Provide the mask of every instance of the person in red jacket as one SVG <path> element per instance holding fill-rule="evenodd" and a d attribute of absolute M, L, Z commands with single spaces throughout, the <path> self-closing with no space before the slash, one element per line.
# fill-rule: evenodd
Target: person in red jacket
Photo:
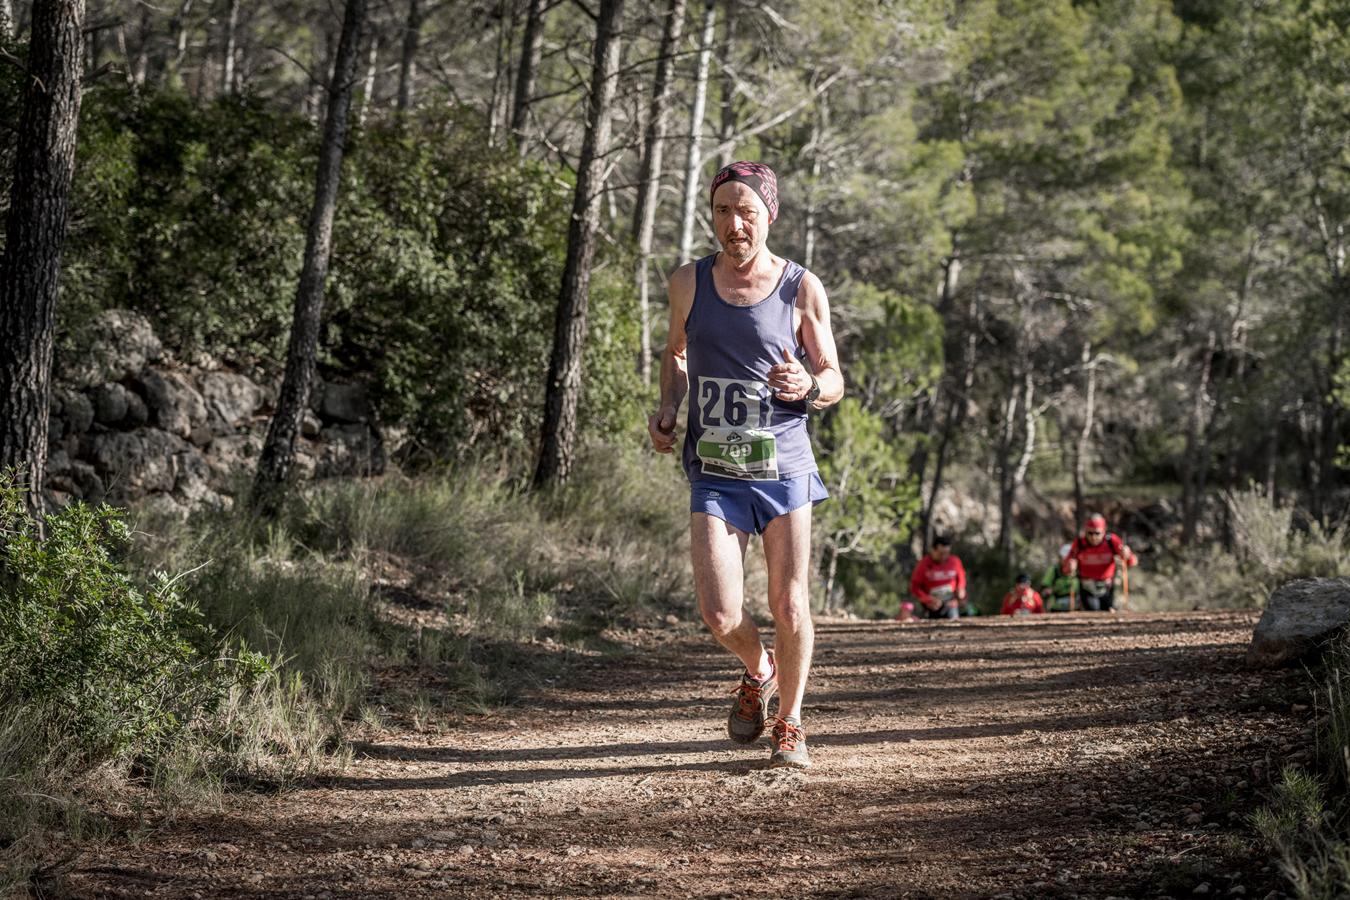
<path fill-rule="evenodd" d="M 1079 595 L 1082 608 L 1091 611 L 1113 611 L 1114 597 L 1114 579 L 1118 560 L 1128 567 L 1138 565 L 1138 558 L 1117 534 L 1108 532 L 1105 518 L 1100 514 L 1092 514 L 1085 523 L 1083 534 L 1074 541 L 1061 569 L 1068 575 L 1077 574 L 1079 581 Z"/>
<path fill-rule="evenodd" d="M 966 573 L 959 557 L 951 553 L 950 538 L 935 536 L 929 553 L 918 562 L 910 581 L 910 593 L 921 605 L 926 618 L 959 618 L 960 605 L 966 600 Z"/>
<path fill-rule="evenodd" d="M 1018 574 L 1014 589 L 1006 594 L 1002 603 L 1001 614 L 1011 616 L 1031 614 L 1043 614 L 1045 609 L 1042 597 L 1032 586 L 1030 577 L 1026 574 Z"/>

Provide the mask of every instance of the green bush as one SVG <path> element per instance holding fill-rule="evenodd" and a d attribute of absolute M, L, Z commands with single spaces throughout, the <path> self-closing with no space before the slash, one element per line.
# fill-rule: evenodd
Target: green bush
<path fill-rule="evenodd" d="M 196 608 L 179 593 L 172 579 L 160 574 L 147 586 L 131 578 L 114 555 L 130 539 L 127 527 L 119 511 L 76 504 L 47 518 L 46 540 L 39 539 L 34 522 L 24 512 L 21 492 L 8 478 L 0 481 L 0 598 L 0 705 L 25 707 L 35 716 L 30 725 L 54 743 L 66 743 L 90 760 L 150 752 L 216 703 L 237 676 L 257 673 L 261 662 L 254 656 L 241 657 L 242 665 L 227 665 L 202 654 L 210 639 Z"/>
<path fill-rule="evenodd" d="M 1319 690 L 1318 705 L 1325 714 L 1318 732 L 1317 772 L 1293 765 L 1285 768 L 1268 804 L 1256 812 L 1252 823 L 1277 857 L 1299 900 L 1329 900 L 1350 896 L 1350 803 L 1347 792 L 1350 787 L 1350 640 L 1344 639 L 1327 656 L 1325 673 Z"/>
<path fill-rule="evenodd" d="M 565 252 L 572 188 L 567 174 L 551 164 L 524 162 L 509 148 L 489 149 L 480 115 L 456 107 L 439 107 L 416 118 L 356 130 L 349 144 L 338 205 L 320 364 L 324 377 L 371 382 L 382 422 L 405 427 L 429 457 L 471 459 L 523 452 L 537 437 Z M 121 86 L 91 89 L 83 105 L 69 238 L 63 256 L 60 353 L 78 356 L 86 345 L 79 326 L 102 308 L 126 307 L 147 315 L 166 345 L 184 357 L 200 350 L 244 370 L 276 371 L 284 356 L 312 195 L 319 133 L 310 121 L 243 95 L 198 105 L 172 87 L 133 96 Z M 621 248 L 602 246 L 592 281 L 585 387 L 580 413 L 582 431 L 616 432 L 636 425 L 641 394 L 634 365 L 638 332 Z"/>
<path fill-rule="evenodd" d="M 1325 527 L 1314 521 L 1300 524 L 1293 504 L 1272 502 L 1263 489 L 1255 486 L 1226 497 L 1233 533 L 1232 551 L 1214 545 L 1190 551 L 1185 558 L 1160 566 L 1156 574 L 1141 581 L 1141 606 L 1150 609 L 1230 608 L 1261 607 L 1279 584 L 1299 578 L 1350 576 L 1350 525 L 1342 524 Z"/>

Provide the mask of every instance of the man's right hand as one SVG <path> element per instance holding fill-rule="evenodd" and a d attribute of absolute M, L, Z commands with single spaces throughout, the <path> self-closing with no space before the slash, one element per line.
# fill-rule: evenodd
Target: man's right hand
<path fill-rule="evenodd" d="M 677 413 L 675 409 L 667 407 L 648 417 L 649 434 L 653 449 L 660 453 L 672 453 L 674 448 Z"/>

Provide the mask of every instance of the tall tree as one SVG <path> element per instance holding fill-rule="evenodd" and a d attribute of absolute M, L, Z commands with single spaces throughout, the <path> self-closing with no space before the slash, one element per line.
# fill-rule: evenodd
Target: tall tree
<path fill-rule="evenodd" d="M 723 36 L 719 53 L 719 61 L 721 69 L 720 88 L 720 117 L 718 157 L 718 167 L 724 167 L 735 160 L 737 119 L 735 99 L 737 80 L 734 59 L 736 44 L 738 18 L 737 13 L 738 0 L 724 0 Z"/>
<path fill-rule="evenodd" d="M 26 500 L 31 511 L 40 516 L 48 437 L 47 427 L 56 304 L 61 255 L 66 235 L 68 199 L 73 171 L 81 96 L 84 2 L 80 0 L 38 0 L 33 7 L 30 45 L 9 202 L 4 255 L 0 263 L 0 425 L 0 468 L 24 467 L 31 487 Z"/>
<path fill-rule="evenodd" d="M 292 477 L 296 440 L 311 393 L 332 243 L 332 231 L 356 71 L 359 45 L 366 14 L 366 0 L 347 0 L 337 55 L 329 91 L 329 99 L 316 179 L 315 196 L 308 224 L 304 262 L 297 292 L 285 370 L 276 408 L 261 454 L 253 491 L 254 504 L 264 513 L 274 513 Z"/>
<path fill-rule="evenodd" d="M 239 0 L 226 0 L 227 7 L 224 25 L 225 33 L 222 52 L 221 83 L 221 94 L 226 95 L 232 94 L 236 88 L 236 50 L 239 6 Z"/>
<path fill-rule="evenodd" d="M 687 145 L 683 200 L 679 249 L 680 263 L 688 262 L 692 257 L 694 224 L 700 185 L 699 173 L 703 160 L 701 146 L 703 123 L 706 108 L 707 86 L 716 22 L 716 0 L 705 0 L 694 86 L 694 94 Z"/>
<path fill-rule="evenodd" d="M 378 72 L 379 56 L 379 34 L 371 34 L 368 47 L 366 68 L 362 86 L 362 93 L 358 116 L 358 124 L 364 124 L 372 104 L 372 100 L 376 92 L 376 80 Z"/>
<path fill-rule="evenodd" d="M 407 15 L 403 32 L 402 50 L 400 60 L 396 109 L 401 113 L 410 109 L 415 99 L 417 72 L 417 57 L 420 46 L 424 14 L 421 0 L 409 0 Z"/>
<path fill-rule="evenodd" d="M 652 361 L 649 270 L 654 240 L 654 226 L 659 197 L 668 122 L 668 108 L 673 81 L 671 77 L 676 51 L 682 37 L 687 0 L 668 0 L 653 88 L 644 152 L 637 184 L 638 192 L 634 215 L 633 234 L 638 247 L 636 281 L 639 295 L 640 335 L 640 351 L 639 366 L 644 384 L 650 384 Z"/>
<path fill-rule="evenodd" d="M 569 229 L 567 257 L 556 315 L 554 340 L 546 389 L 540 451 L 533 482 L 537 488 L 565 481 L 572 465 L 582 378 L 582 361 L 585 341 L 592 261 L 594 254 L 604 176 L 604 159 L 609 148 L 620 55 L 620 17 L 625 0 L 601 0 L 597 23 L 586 122 Z"/>
<path fill-rule="evenodd" d="M 525 138 L 530 104 L 535 92 L 535 85 L 542 51 L 544 0 L 528 0 L 525 28 L 522 40 L 521 59 L 517 73 L 512 111 L 511 130 L 523 157 L 529 145 Z"/>

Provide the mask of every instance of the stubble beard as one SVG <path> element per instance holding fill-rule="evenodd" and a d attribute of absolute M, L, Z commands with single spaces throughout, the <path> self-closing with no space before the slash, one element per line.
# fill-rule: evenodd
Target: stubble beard
<path fill-rule="evenodd" d="M 752 258 L 759 248 L 751 241 L 740 242 L 732 240 L 729 240 L 723 243 L 723 251 L 729 256 L 739 262 L 743 263 Z"/>

